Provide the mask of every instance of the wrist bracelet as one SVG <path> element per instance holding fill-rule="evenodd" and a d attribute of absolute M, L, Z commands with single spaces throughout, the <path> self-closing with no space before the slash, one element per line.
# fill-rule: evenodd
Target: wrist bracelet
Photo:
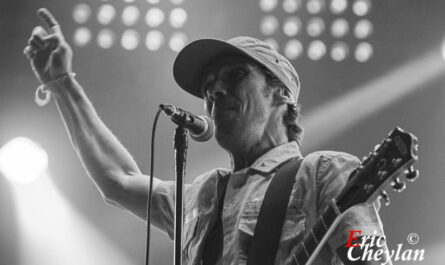
<path fill-rule="evenodd" d="M 52 90 L 56 89 L 56 85 L 62 83 L 67 78 L 73 78 L 77 75 L 76 74 L 72 72 L 70 73 L 66 73 L 60 76 L 55 79 L 48 82 L 44 84 L 42 84 L 36 89 L 35 94 L 34 100 L 37 105 L 41 107 L 46 105 L 49 103 Z"/>

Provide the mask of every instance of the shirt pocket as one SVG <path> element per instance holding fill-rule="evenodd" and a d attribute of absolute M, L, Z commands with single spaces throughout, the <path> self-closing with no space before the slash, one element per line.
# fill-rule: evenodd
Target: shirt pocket
<path fill-rule="evenodd" d="M 282 230 L 282 234 L 281 241 L 286 241 L 294 239 L 304 234 L 306 217 L 304 213 L 301 208 L 297 208 L 294 202 L 287 210 Z M 240 216 L 239 227 L 240 232 L 249 236 L 252 237 L 254 233 L 262 202 L 263 201 L 258 199 L 247 202 Z"/>

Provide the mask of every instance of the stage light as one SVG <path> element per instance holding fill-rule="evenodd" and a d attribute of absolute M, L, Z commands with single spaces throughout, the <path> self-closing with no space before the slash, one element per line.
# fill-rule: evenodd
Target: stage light
<path fill-rule="evenodd" d="M 98 34 L 97 38 L 97 42 L 100 47 L 106 49 L 111 48 L 114 44 L 116 36 L 115 35 L 113 31 L 109 29 L 102 29 Z"/>
<path fill-rule="evenodd" d="M 315 61 L 319 60 L 326 54 L 326 50 L 327 50 L 326 46 L 322 41 L 318 40 L 315 40 L 311 42 L 308 47 L 307 54 L 309 58 Z"/>
<path fill-rule="evenodd" d="M 172 4 L 176 5 L 180 5 L 184 3 L 184 0 L 171 0 Z"/>
<path fill-rule="evenodd" d="M 320 18 L 318 17 L 314 17 L 316 18 L 312 18 L 308 21 L 307 28 L 307 34 L 312 37 L 317 37 L 321 35 L 324 31 L 325 29 L 325 25 L 324 21 Z"/>
<path fill-rule="evenodd" d="M 344 13 L 347 8 L 348 5 L 347 0 L 332 0 L 330 5 L 330 9 L 333 14 L 339 14 Z"/>
<path fill-rule="evenodd" d="M 171 11 L 169 19 L 170 21 L 171 26 L 174 28 L 179 28 L 183 27 L 187 19 L 187 12 L 182 8 L 176 8 Z"/>
<path fill-rule="evenodd" d="M 81 3 L 76 5 L 73 11 L 73 18 L 75 22 L 79 24 L 83 24 L 87 22 L 91 16 L 92 11 L 91 10 L 90 6 L 84 3 Z"/>
<path fill-rule="evenodd" d="M 107 25 L 111 23 L 115 17 L 116 15 L 116 10 L 112 5 L 108 4 L 105 4 L 100 7 L 98 12 L 97 15 L 97 19 L 99 23 L 103 25 Z"/>
<path fill-rule="evenodd" d="M 138 32 L 130 29 L 125 31 L 124 32 L 122 36 L 121 43 L 122 47 L 128 50 L 134 50 L 139 45 L 139 41 L 140 37 Z"/>
<path fill-rule="evenodd" d="M 184 33 L 180 32 L 176 32 L 174 33 L 173 33 L 170 39 L 169 44 L 170 49 L 174 51 L 174 52 L 178 52 L 183 48 L 184 48 L 187 43 L 188 42 L 187 37 Z"/>
<path fill-rule="evenodd" d="M 85 27 L 81 27 L 81 28 L 76 29 L 74 33 L 73 40 L 76 46 L 83 47 L 85 46 L 91 41 L 92 35 L 91 30 Z"/>
<path fill-rule="evenodd" d="M 300 41 L 293 39 L 287 42 L 284 49 L 284 53 L 286 57 L 290 60 L 292 60 L 296 59 L 301 56 L 301 55 L 303 52 L 303 47 Z"/>
<path fill-rule="evenodd" d="M 145 43 L 147 48 L 152 51 L 155 51 L 159 49 L 162 45 L 164 41 L 164 37 L 162 33 L 160 31 L 156 30 L 152 30 L 147 34 Z"/>
<path fill-rule="evenodd" d="M 126 7 L 125 7 L 122 13 L 122 20 L 123 24 L 127 26 L 131 26 L 135 25 L 138 20 L 140 16 L 140 12 L 138 8 L 135 6 L 128 6 Z"/>
<path fill-rule="evenodd" d="M 283 3 L 283 10 L 286 12 L 291 14 L 296 12 L 300 9 L 302 5 L 302 1 L 300 0 L 284 0 Z"/>
<path fill-rule="evenodd" d="M 352 8 L 355 15 L 356 14 L 358 16 L 363 16 L 367 15 L 370 11 L 371 7 L 371 2 L 368 0 L 356 0 L 353 4 Z"/>
<path fill-rule="evenodd" d="M 372 34 L 373 30 L 373 26 L 371 22 L 369 20 L 365 19 L 362 19 L 358 21 L 354 29 L 354 33 L 357 39 L 364 39 L 369 37 Z"/>
<path fill-rule="evenodd" d="M 48 165 L 48 157 L 46 151 L 44 150 L 38 145 L 29 139 L 24 137 L 17 137 L 6 143 L 0 150 L 0 170 L 9 181 L 13 183 L 24 184 L 31 183 L 44 174 Z"/>
<path fill-rule="evenodd" d="M 133 0 L 124 0 L 124 2 L 129 3 L 133 3 L 135 1 Z"/>
<path fill-rule="evenodd" d="M 355 52 L 355 57 L 358 62 L 365 62 L 369 60 L 372 57 L 373 53 L 373 48 L 371 44 L 367 42 L 362 42 L 357 45 Z"/>
<path fill-rule="evenodd" d="M 160 8 L 155 7 L 150 9 L 149 9 L 146 15 L 145 20 L 147 25 L 151 27 L 157 27 L 162 24 L 165 18 L 165 14 L 164 13 Z"/>
<path fill-rule="evenodd" d="M 161 1 L 159 0 L 147 0 L 148 3 L 153 4 L 157 4 Z"/>
<path fill-rule="evenodd" d="M 345 60 L 348 57 L 349 53 L 349 49 L 345 42 L 337 42 L 333 44 L 330 55 L 333 60 L 338 62 L 341 61 Z"/>
<path fill-rule="evenodd" d="M 260 28 L 262 33 L 267 36 L 270 35 L 271 35 L 276 32 L 279 26 L 279 23 L 276 17 L 271 15 L 267 15 L 269 16 L 265 16 L 261 22 Z"/>
<path fill-rule="evenodd" d="M 331 26 L 331 33 L 333 37 L 337 38 L 341 38 L 345 36 L 349 31 L 349 23 L 343 18 L 339 18 L 335 20 L 334 20 Z"/>
<path fill-rule="evenodd" d="M 278 0 L 260 0 L 259 4 L 262 11 L 265 12 L 269 12 L 273 10 L 277 6 Z"/>
<path fill-rule="evenodd" d="M 307 11 L 311 14 L 319 14 L 324 9 L 325 5 L 325 1 L 323 0 L 309 0 L 306 5 L 306 7 Z"/>
<path fill-rule="evenodd" d="M 264 42 L 277 51 L 279 51 L 280 47 L 278 41 L 276 39 L 272 38 L 268 38 L 264 40 Z"/>
<path fill-rule="evenodd" d="M 285 20 L 283 26 L 283 31 L 287 36 L 292 37 L 296 36 L 301 30 L 302 24 L 302 23 L 299 17 L 293 16 L 294 17 L 290 17 Z"/>

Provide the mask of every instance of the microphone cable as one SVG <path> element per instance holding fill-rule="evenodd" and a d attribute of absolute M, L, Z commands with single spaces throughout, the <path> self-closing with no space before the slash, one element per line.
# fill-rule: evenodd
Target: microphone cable
<path fill-rule="evenodd" d="M 147 209 L 146 213 L 147 215 L 146 220 L 147 218 L 146 233 L 146 258 L 145 265 L 149 265 L 150 251 L 150 242 L 151 220 L 151 208 L 153 179 L 154 177 L 154 153 L 155 133 L 159 116 L 162 111 L 159 107 L 153 123 L 151 141 L 150 166 L 149 183 L 148 190 L 147 205 Z"/>

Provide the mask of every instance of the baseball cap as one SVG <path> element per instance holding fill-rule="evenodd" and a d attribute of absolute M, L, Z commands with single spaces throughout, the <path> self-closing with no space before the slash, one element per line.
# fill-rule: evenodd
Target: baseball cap
<path fill-rule="evenodd" d="M 181 88 L 193 95 L 202 99 L 200 88 L 200 76 L 203 69 L 213 58 L 223 55 L 244 55 L 263 66 L 274 74 L 286 87 L 292 98 L 297 102 L 300 89 L 300 84 L 298 75 L 295 69 L 291 63 L 268 44 L 255 38 L 244 36 L 239 36 L 226 41 L 215 39 L 202 39 L 194 41 L 189 44 L 182 49 L 177 56 L 173 68 L 173 74 L 176 81 Z"/>

